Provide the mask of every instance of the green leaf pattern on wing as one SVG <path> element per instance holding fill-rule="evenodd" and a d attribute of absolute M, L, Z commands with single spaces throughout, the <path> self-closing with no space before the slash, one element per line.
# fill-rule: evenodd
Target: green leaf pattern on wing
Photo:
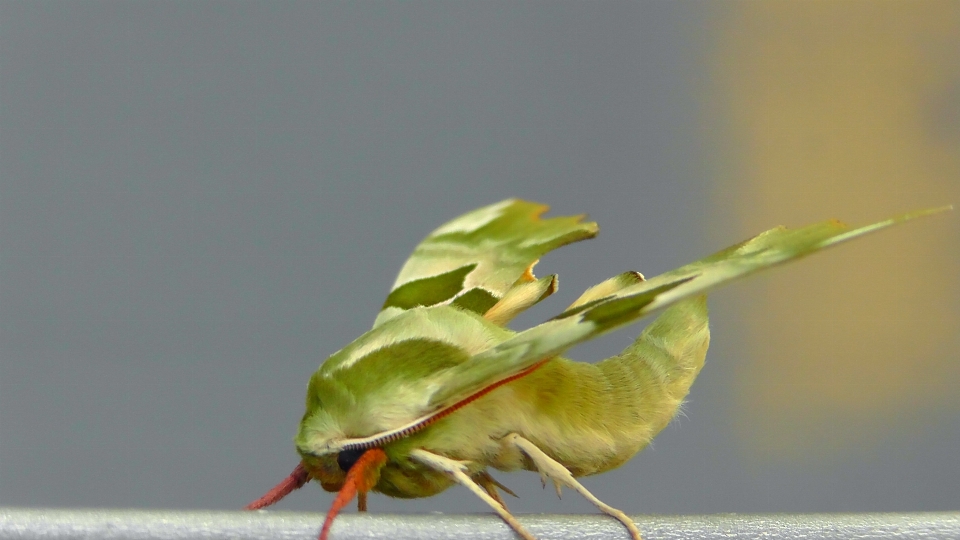
<path fill-rule="evenodd" d="M 500 306 L 495 319 L 503 324 L 523 309 L 545 296 L 525 285 L 536 281 L 531 268 L 546 253 L 563 245 L 595 236 L 598 230 L 596 223 L 582 221 L 582 216 L 540 218 L 549 206 L 516 199 L 509 199 L 468 213 L 445 224 L 434 231 L 417 246 L 402 268 L 377 320 L 374 327 L 412 307 L 450 304 L 482 315 L 500 302 L 515 287 L 525 288 L 512 303 Z M 553 281 L 537 285 L 539 292 L 548 294 L 557 288 Z"/>

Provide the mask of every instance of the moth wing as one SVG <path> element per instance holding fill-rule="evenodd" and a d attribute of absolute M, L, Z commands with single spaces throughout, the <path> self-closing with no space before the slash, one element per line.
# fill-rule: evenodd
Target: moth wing
<path fill-rule="evenodd" d="M 582 222 L 583 216 L 541 218 L 548 209 L 547 205 L 516 199 L 510 199 L 466 213 L 436 229 L 417 246 L 402 268 L 375 322 L 374 327 L 410 308 L 449 304 L 483 315 L 496 306 L 490 319 L 502 325 L 519 312 L 556 290 L 555 275 L 539 280 L 533 276 L 532 267 L 546 253 L 563 245 L 595 236 L 599 230 L 595 222 Z"/>
<path fill-rule="evenodd" d="M 629 283 L 629 278 L 619 276 L 611 295 L 600 297 L 585 293 L 587 300 L 575 302 L 573 306 L 552 320 L 520 333 L 458 365 L 448 383 L 431 397 L 431 406 L 441 409 L 489 386 L 529 368 L 538 362 L 558 355 L 572 346 L 615 329 L 691 296 L 702 294 L 722 284 L 768 267 L 774 266 L 883 228 L 914 218 L 938 212 L 947 208 L 910 213 L 856 229 L 835 220 L 827 221 L 794 230 L 778 227 L 700 260 L 648 280 Z"/>
<path fill-rule="evenodd" d="M 431 411 L 428 401 L 435 389 L 448 384 L 452 368 L 516 334 L 475 314 L 449 306 L 441 305 L 407 310 L 369 331 L 329 357 L 312 376 L 307 391 L 306 411 L 296 441 L 298 448 L 307 453 L 322 454 L 330 451 L 331 445 L 350 437 L 352 442 L 376 440 L 404 430 L 405 426 Z"/>

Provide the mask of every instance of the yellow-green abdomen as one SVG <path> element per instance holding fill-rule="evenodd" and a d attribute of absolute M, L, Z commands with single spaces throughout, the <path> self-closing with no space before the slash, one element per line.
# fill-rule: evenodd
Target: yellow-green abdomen
<path fill-rule="evenodd" d="M 552 360 L 528 376 L 514 382 L 491 394 L 490 399 L 499 402 L 494 408 L 511 417 L 503 424 L 535 444 L 578 476 L 599 473 L 619 466 L 648 444 L 652 438 L 671 421 L 703 365 L 709 341 L 708 321 L 705 297 L 696 297 L 673 306 L 647 327 L 634 343 L 619 355 L 595 364 L 580 363 L 561 358 Z M 521 456 L 506 452 L 497 459 L 497 468 L 511 469 L 518 465 L 530 468 Z"/>

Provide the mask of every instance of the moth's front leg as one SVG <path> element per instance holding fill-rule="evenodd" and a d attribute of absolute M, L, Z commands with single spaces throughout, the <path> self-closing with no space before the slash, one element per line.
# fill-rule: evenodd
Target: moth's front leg
<path fill-rule="evenodd" d="M 506 446 L 518 449 L 532 460 L 538 471 L 544 484 L 549 478 L 554 484 L 559 497 L 562 484 L 575 490 L 595 505 L 603 512 L 619 520 L 628 530 L 633 540 L 641 540 L 639 530 L 630 518 L 623 512 L 604 503 L 591 494 L 587 489 L 574 479 L 573 475 L 561 464 L 546 454 L 530 441 L 513 432 L 500 440 Z"/>
<path fill-rule="evenodd" d="M 435 470 L 445 473 L 457 482 L 466 487 L 495 510 L 502 519 L 520 536 L 526 540 L 536 540 L 534 536 L 525 529 L 509 511 L 495 499 L 483 488 L 471 479 L 469 475 L 465 472 L 468 468 L 465 463 L 420 449 L 415 449 L 409 454 L 413 459 Z"/>

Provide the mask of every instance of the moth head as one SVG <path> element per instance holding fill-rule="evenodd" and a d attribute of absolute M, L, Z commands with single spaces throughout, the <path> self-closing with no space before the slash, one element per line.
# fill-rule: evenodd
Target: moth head
<path fill-rule="evenodd" d="M 307 391 L 306 406 L 295 441 L 295 445 L 304 466 L 309 472 L 311 477 L 319 482 L 326 491 L 339 491 L 343 485 L 347 472 L 362 452 L 355 448 L 344 449 L 341 441 L 349 438 L 345 432 L 349 429 L 351 410 L 357 410 L 358 404 L 356 398 L 334 379 L 324 377 L 318 372 L 312 377 Z M 341 452 L 346 450 L 342 457 Z"/>

